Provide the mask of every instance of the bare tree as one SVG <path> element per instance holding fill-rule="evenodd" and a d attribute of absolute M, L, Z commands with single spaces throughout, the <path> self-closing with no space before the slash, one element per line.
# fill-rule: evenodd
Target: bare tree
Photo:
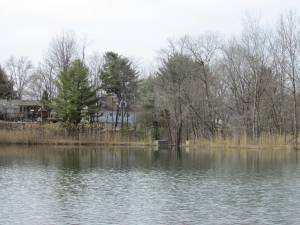
<path fill-rule="evenodd" d="M 69 31 L 64 31 L 53 38 L 50 43 L 46 54 L 42 61 L 39 64 L 30 78 L 30 84 L 28 88 L 28 94 L 32 97 L 36 99 L 40 99 L 45 91 L 51 101 L 57 94 L 56 82 L 58 75 L 63 71 L 67 70 L 73 61 L 78 57 L 79 57 L 78 52 L 79 47 L 77 37 L 73 32 Z M 82 49 L 83 53 L 82 57 L 84 58 L 85 44 Z"/>
<path fill-rule="evenodd" d="M 95 87 L 100 87 L 101 85 L 101 81 L 100 76 L 102 67 L 104 63 L 104 60 L 103 55 L 97 52 L 95 52 L 91 55 L 90 55 L 87 61 L 89 62 L 87 62 L 89 69 L 89 79 L 92 85 L 97 86 Z"/>
<path fill-rule="evenodd" d="M 14 83 L 14 89 L 15 87 L 17 94 L 18 99 L 22 99 L 26 88 L 29 82 L 33 67 L 31 62 L 28 58 L 24 57 L 18 58 L 11 56 L 8 61 L 7 60 L 6 67 L 7 71 L 10 78 Z"/>
<path fill-rule="evenodd" d="M 78 56 L 78 48 L 79 50 L 78 42 L 77 38 L 74 32 L 68 31 L 63 31 L 62 33 L 54 37 L 50 43 L 48 50 L 47 57 L 46 57 L 49 64 L 55 69 L 56 73 L 67 70 L 70 65 Z M 83 47 L 83 53 L 84 51 L 85 47 L 84 49 Z"/>
<path fill-rule="evenodd" d="M 261 129 L 261 125 L 262 103 L 267 86 L 272 75 L 270 73 L 269 66 L 268 51 L 269 37 L 266 31 L 262 29 L 262 28 L 259 22 L 256 18 L 248 18 L 247 24 L 244 27 L 244 31 L 242 35 L 241 45 L 243 49 L 243 52 L 245 60 L 245 67 L 247 75 L 251 79 L 250 83 L 252 92 L 251 95 L 251 100 L 252 105 L 251 110 L 252 136 L 253 140 L 257 140 Z"/>
<path fill-rule="evenodd" d="M 285 61 L 286 63 L 284 72 L 288 75 L 290 85 L 293 98 L 293 130 L 295 142 L 297 148 L 298 140 L 298 124 L 297 105 L 298 107 L 297 100 L 297 86 L 299 78 L 299 55 L 300 51 L 299 44 L 300 39 L 299 18 L 295 11 L 290 11 L 285 14 L 281 16 L 280 21 L 279 29 L 278 30 L 278 34 L 280 38 L 280 43 L 284 50 L 283 54 L 285 57 Z"/>
<path fill-rule="evenodd" d="M 49 64 L 45 59 L 44 62 L 40 63 L 39 64 L 30 77 L 30 83 L 27 91 L 29 96 L 30 96 L 36 99 L 40 100 L 44 92 L 46 92 L 47 93 L 50 100 L 54 98 L 56 95 L 56 83 L 55 85 L 56 75 L 53 66 Z"/>
<path fill-rule="evenodd" d="M 198 87 L 194 89 L 197 91 L 204 90 L 203 95 L 201 107 L 200 105 L 194 109 L 195 115 L 201 119 L 204 126 L 206 126 L 209 130 L 211 135 L 213 136 L 217 130 L 218 124 L 218 117 L 216 95 L 216 89 L 217 85 L 216 74 L 215 68 L 220 54 L 221 46 L 221 41 L 218 35 L 211 33 L 206 33 L 208 34 L 198 36 L 197 38 L 187 37 L 187 43 L 186 48 L 188 53 L 193 59 L 197 65 L 196 69 L 198 76 L 196 80 L 198 81 Z M 199 108 L 203 108 L 203 105 L 206 110 L 201 114 L 196 112 L 199 112 Z M 194 95 L 193 99 L 198 99 Z M 193 82 L 190 83 L 193 84 Z"/>
<path fill-rule="evenodd" d="M 35 71 L 30 77 L 30 78 L 27 89 L 26 90 L 26 95 L 29 96 L 30 99 L 39 100 L 41 100 L 44 89 L 44 84 L 42 78 L 39 73 Z"/>

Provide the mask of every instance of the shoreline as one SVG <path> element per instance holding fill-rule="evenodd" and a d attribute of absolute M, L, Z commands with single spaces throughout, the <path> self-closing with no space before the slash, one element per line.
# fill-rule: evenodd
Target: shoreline
<path fill-rule="evenodd" d="M 25 146 L 109 146 L 132 147 L 152 147 L 154 148 L 165 149 L 173 147 L 170 145 L 162 147 L 157 145 L 153 140 L 153 142 L 133 141 L 86 141 L 66 140 L 49 140 L 47 141 L 33 141 L 35 142 L 29 141 L 0 141 L 0 146 L 8 145 Z M 214 143 L 209 144 L 205 143 L 201 144 L 197 143 L 197 144 L 182 145 L 182 148 L 193 150 L 209 149 L 228 150 L 236 150 L 240 149 L 251 150 L 283 150 L 281 151 L 298 150 L 295 146 L 287 144 L 285 145 L 268 145 L 254 144 L 238 145 L 230 144 L 232 145 L 223 144 L 225 145 Z"/>

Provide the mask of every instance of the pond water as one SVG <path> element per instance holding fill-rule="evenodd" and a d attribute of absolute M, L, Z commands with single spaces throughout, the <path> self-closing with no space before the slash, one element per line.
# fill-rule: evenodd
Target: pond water
<path fill-rule="evenodd" d="M 220 224 L 300 224 L 300 168 L 296 151 L 220 150 L 210 150 L 184 151 L 180 154 L 173 151 L 164 150 L 157 152 L 146 149 L 112 148 L 104 147 L 36 147 L 31 148 L 11 146 L 0 146 L 0 225 L 65 225 L 69 224 L 92 225 L 173 225 Z"/>

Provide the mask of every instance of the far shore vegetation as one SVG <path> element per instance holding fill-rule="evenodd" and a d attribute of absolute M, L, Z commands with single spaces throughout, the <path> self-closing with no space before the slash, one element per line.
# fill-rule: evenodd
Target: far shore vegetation
<path fill-rule="evenodd" d="M 155 140 L 167 140 L 170 145 L 178 149 L 182 146 L 196 147 L 243 148 L 297 149 L 299 144 L 298 137 L 299 124 L 300 50 L 300 18 L 295 11 L 290 10 L 282 14 L 274 25 L 265 26 L 256 18 L 246 18 L 241 34 L 227 38 L 212 32 L 170 40 L 167 46 L 160 51 L 157 66 L 147 73 L 135 59 L 112 51 L 88 54 L 86 43 L 81 43 L 73 32 L 63 32 L 53 38 L 43 59 L 35 67 L 28 58 L 11 56 L 0 68 L 0 143 L 6 144 L 105 145 L 130 145 L 153 146 Z M 10 108 L 6 103 L 14 100 L 34 100 L 38 102 L 33 108 L 28 104 L 19 108 Z"/>

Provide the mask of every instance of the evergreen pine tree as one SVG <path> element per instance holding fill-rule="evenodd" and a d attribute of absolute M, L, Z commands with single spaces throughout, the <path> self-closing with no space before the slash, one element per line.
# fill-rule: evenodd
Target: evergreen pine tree
<path fill-rule="evenodd" d="M 105 62 L 100 76 L 102 82 L 102 86 L 103 90 L 105 90 L 107 94 L 112 94 L 117 97 L 117 112 L 116 116 L 115 127 L 117 127 L 119 111 L 122 110 L 121 115 L 121 127 L 123 127 L 123 121 L 125 113 L 124 110 L 124 104 L 127 111 L 129 107 L 133 103 L 137 90 L 138 77 L 138 73 L 133 66 L 132 62 L 128 58 L 121 56 L 116 53 L 112 52 L 107 52 L 104 57 Z"/>
<path fill-rule="evenodd" d="M 9 80 L 6 73 L 4 69 L 0 66 L 0 99 L 14 99 L 16 96 L 16 94 L 13 89 L 13 82 Z"/>
<path fill-rule="evenodd" d="M 67 70 L 62 72 L 59 76 L 57 83 L 58 91 L 58 96 L 54 102 L 54 107 L 55 109 L 63 120 L 65 122 L 76 124 L 78 124 L 87 113 L 91 115 L 96 112 L 97 112 L 98 108 L 97 104 L 98 100 L 96 93 L 96 88 L 89 84 L 88 77 L 88 68 L 79 60 L 75 60 L 72 64 Z"/>

